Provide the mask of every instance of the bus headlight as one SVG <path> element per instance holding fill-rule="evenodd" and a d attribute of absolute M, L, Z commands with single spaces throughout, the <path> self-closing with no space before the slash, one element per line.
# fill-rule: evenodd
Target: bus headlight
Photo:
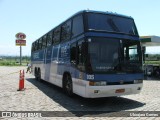
<path fill-rule="evenodd" d="M 143 80 L 139 79 L 141 80 L 134 80 L 134 84 L 143 83 Z"/>
<path fill-rule="evenodd" d="M 106 86 L 107 84 L 107 82 L 103 81 L 97 82 L 93 81 L 89 81 L 89 85 L 92 86 Z"/>

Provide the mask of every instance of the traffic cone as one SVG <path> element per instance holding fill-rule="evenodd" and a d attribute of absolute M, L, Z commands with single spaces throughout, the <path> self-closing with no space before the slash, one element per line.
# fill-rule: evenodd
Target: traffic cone
<path fill-rule="evenodd" d="M 20 75 L 19 80 L 19 89 L 16 91 L 21 91 L 25 90 L 24 85 L 24 69 L 22 73 L 21 69 L 20 72 L 19 77 Z"/>

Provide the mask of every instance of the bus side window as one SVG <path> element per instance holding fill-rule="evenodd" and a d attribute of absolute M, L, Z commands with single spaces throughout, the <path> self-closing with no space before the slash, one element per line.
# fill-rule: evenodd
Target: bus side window
<path fill-rule="evenodd" d="M 84 25 L 83 27 L 84 23 L 83 25 L 83 19 L 82 15 L 78 15 L 80 16 L 75 16 L 77 17 L 73 18 L 72 31 L 72 37 L 74 37 L 84 32 Z"/>
<path fill-rule="evenodd" d="M 42 49 L 42 38 L 40 38 L 39 41 L 39 49 Z"/>
<path fill-rule="evenodd" d="M 60 27 L 56 27 L 58 28 L 54 29 L 54 37 L 53 38 L 54 44 L 56 44 L 60 42 L 60 29 L 61 31 Z"/>
<path fill-rule="evenodd" d="M 31 52 L 34 52 L 35 51 L 34 46 L 35 43 L 33 41 L 32 45 L 32 49 Z"/>
<path fill-rule="evenodd" d="M 34 51 L 36 51 L 36 42 L 35 40 L 34 47 Z"/>
<path fill-rule="evenodd" d="M 77 57 L 78 57 L 77 60 L 77 64 L 79 69 L 84 71 L 85 69 L 85 57 L 84 48 L 85 50 L 84 45 L 84 40 L 78 42 L 77 51 L 78 49 L 77 54 L 78 54 Z"/>
<path fill-rule="evenodd" d="M 71 31 L 71 20 L 67 21 L 63 26 L 62 24 L 61 33 L 61 41 L 64 41 L 70 39 Z"/>
<path fill-rule="evenodd" d="M 30 51 L 34 52 L 34 41 L 32 44 L 32 50 Z"/>
<path fill-rule="evenodd" d="M 47 47 L 50 46 L 51 46 L 52 42 L 52 31 L 48 33 L 47 38 Z"/>
<path fill-rule="evenodd" d="M 69 50 L 71 50 L 70 55 L 70 60 L 72 64 L 76 65 L 76 50 L 77 52 L 76 47 L 76 43 L 74 43 L 71 45 L 71 49 Z"/>
<path fill-rule="evenodd" d="M 38 39 L 35 43 L 35 50 L 38 50 L 38 42 L 39 44 Z"/>
<path fill-rule="evenodd" d="M 46 48 L 46 36 L 47 35 L 43 36 L 42 47 L 42 49 Z"/>

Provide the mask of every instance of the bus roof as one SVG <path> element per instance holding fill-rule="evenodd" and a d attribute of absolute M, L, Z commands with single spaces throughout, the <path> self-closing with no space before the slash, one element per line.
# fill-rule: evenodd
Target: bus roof
<path fill-rule="evenodd" d="M 68 20 L 72 18 L 77 15 L 84 13 L 96 13 L 103 14 L 116 16 L 123 17 L 131 19 L 134 19 L 130 16 L 119 14 L 115 12 L 105 11 L 107 12 L 102 11 L 88 10 L 82 10 L 78 12 L 77 12 L 69 17 L 69 18 L 66 19 L 56 26 L 54 28 L 58 27 L 59 26 Z"/>
<path fill-rule="evenodd" d="M 115 12 L 105 11 L 107 12 L 102 11 L 88 10 L 82 10 L 78 12 L 77 12 L 68 18 L 63 21 L 52 29 L 50 30 L 46 33 L 36 40 L 36 41 L 40 39 L 41 37 L 45 35 L 49 32 L 61 25 L 68 20 L 72 18 L 77 15 L 84 13 L 94 13 L 103 14 L 116 16 L 123 17 L 131 19 L 134 19 L 130 16 L 126 16 L 126 15 L 119 14 Z M 34 40 L 34 42 L 35 42 L 35 41 Z"/>
<path fill-rule="evenodd" d="M 70 17 L 69 18 L 69 19 L 72 18 L 72 17 L 82 13 L 95 13 L 104 14 L 118 16 L 127 18 L 134 19 L 130 16 L 124 15 L 123 14 L 119 14 L 115 12 L 106 11 L 102 11 L 88 10 L 82 10 L 76 13 Z"/>

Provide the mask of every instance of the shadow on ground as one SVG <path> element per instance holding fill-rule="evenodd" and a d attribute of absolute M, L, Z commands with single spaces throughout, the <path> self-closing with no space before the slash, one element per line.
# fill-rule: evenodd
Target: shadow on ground
<path fill-rule="evenodd" d="M 144 76 L 144 80 L 148 80 L 149 82 L 149 80 L 152 81 L 160 81 L 160 77 L 150 76 Z"/>
<path fill-rule="evenodd" d="M 144 103 L 121 97 L 113 97 L 103 98 L 89 99 L 83 98 L 79 96 L 75 95 L 71 98 L 66 95 L 63 91 L 62 88 L 60 88 L 49 83 L 43 81 L 43 82 L 36 81 L 36 80 L 32 78 L 27 78 L 29 79 L 25 79 L 34 85 L 46 95 L 66 109 L 75 116 L 106 116 L 106 114 L 108 114 L 122 111 L 127 110 L 134 109 L 140 107 L 141 107 L 146 104 Z"/>

